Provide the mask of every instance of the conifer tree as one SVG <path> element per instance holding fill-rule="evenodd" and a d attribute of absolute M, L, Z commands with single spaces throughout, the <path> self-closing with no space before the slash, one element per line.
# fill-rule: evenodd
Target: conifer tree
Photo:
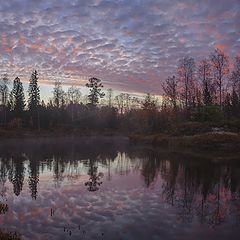
<path fill-rule="evenodd" d="M 16 117 L 22 117 L 24 110 L 25 104 L 25 100 L 23 87 L 22 82 L 21 82 L 19 77 L 16 77 L 14 80 L 13 84 L 13 88 L 11 92 L 12 102 L 13 106 L 12 107 L 15 113 Z"/>
<path fill-rule="evenodd" d="M 38 84 L 38 74 L 36 70 L 34 70 L 29 81 L 28 96 L 29 94 L 28 101 L 28 107 L 30 111 L 33 115 L 35 111 L 36 112 L 38 107 L 40 103 L 40 90 Z"/>
<path fill-rule="evenodd" d="M 89 100 L 91 105 L 95 105 L 99 102 L 99 98 L 101 98 L 105 96 L 105 94 L 103 93 L 101 88 L 103 88 L 103 84 L 102 84 L 100 79 L 93 77 L 88 80 L 89 81 L 86 85 L 90 90 L 90 95 L 89 93 L 88 98 Z"/>
<path fill-rule="evenodd" d="M 29 81 L 28 96 L 28 107 L 31 117 L 31 121 L 33 125 L 33 127 L 40 129 L 39 113 L 40 97 L 40 90 L 38 84 L 38 74 L 36 70 L 34 72 L 33 70 L 31 77 Z"/>

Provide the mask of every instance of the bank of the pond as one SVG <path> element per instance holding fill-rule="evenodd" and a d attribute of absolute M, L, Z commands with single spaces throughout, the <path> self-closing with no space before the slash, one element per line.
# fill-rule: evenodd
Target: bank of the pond
<path fill-rule="evenodd" d="M 110 136 L 108 137 L 114 136 L 112 137 L 121 136 L 127 136 L 127 135 L 118 131 L 105 130 L 101 131 L 87 130 L 81 131 L 83 130 L 76 130 L 68 129 L 70 130 L 65 129 L 49 130 L 43 130 L 39 131 L 35 130 L 20 129 L 16 130 L 6 130 L 0 129 L 0 140 L 10 139 L 23 138 L 30 138 L 55 137 L 82 137 L 103 136 Z"/>
<path fill-rule="evenodd" d="M 183 135 L 184 136 L 175 136 L 162 134 L 148 135 L 147 136 L 141 135 L 134 135 L 130 136 L 130 142 L 136 144 L 150 144 L 157 147 L 167 147 L 172 149 L 176 148 L 186 148 L 216 150 L 233 151 L 240 151 L 240 134 L 236 133 L 228 132 L 209 132 L 205 133 L 187 136 Z"/>
<path fill-rule="evenodd" d="M 14 233 L 6 231 L 0 230 L 0 239 L 3 240 L 21 240 L 21 238 L 15 231 Z"/>
<path fill-rule="evenodd" d="M 208 132 L 189 135 L 177 134 L 179 135 L 163 134 L 155 134 L 151 135 L 137 134 L 129 134 L 124 132 L 107 130 L 105 131 L 100 131 L 88 130 L 84 131 L 76 130 L 63 130 L 59 129 L 54 131 L 38 131 L 26 130 L 23 129 L 19 130 L 0 130 L 0 141 L 5 141 L 6 139 L 33 138 L 51 138 L 74 137 L 120 137 L 129 138 L 131 144 L 138 144 L 151 145 L 157 147 L 172 149 L 187 148 L 196 149 L 232 151 L 240 152 L 240 134 L 235 132 L 220 131 L 214 132 Z"/>

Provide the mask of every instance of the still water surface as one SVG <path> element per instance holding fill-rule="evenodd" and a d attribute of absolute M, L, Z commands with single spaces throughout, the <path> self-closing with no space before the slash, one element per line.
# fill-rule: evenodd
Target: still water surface
<path fill-rule="evenodd" d="M 106 138 L 80 138 L 9 140 L 0 143 L 0 216 L 0 229 L 19 232 L 23 239 L 104 239 L 115 240 L 167 239 L 240 239 L 240 161 L 219 161 L 202 157 L 156 150 L 142 147 L 131 146 L 125 138 Z"/>

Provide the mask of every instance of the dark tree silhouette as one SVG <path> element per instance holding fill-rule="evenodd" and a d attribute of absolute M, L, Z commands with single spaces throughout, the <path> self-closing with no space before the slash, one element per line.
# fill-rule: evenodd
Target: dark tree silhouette
<path fill-rule="evenodd" d="M 22 117 L 23 115 L 25 104 L 25 100 L 24 93 L 23 89 L 22 82 L 21 82 L 19 77 L 16 77 L 14 80 L 13 84 L 13 88 L 11 92 L 12 109 L 13 109 L 16 116 L 17 117 Z"/>
<path fill-rule="evenodd" d="M 215 49 L 215 51 L 210 55 L 213 71 L 213 75 L 215 83 L 218 93 L 219 104 L 221 111 L 224 99 L 224 93 L 226 86 L 226 80 L 227 82 L 226 76 L 228 75 L 229 71 L 229 63 L 228 58 L 224 53 L 224 52 L 219 49 Z"/>
<path fill-rule="evenodd" d="M 202 91 L 203 104 L 206 106 L 212 105 L 213 103 L 214 86 L 212 82 L 211 70 L 211 66 L 209 61 L 205 59 L 201 61 L 198 68 L 198 77 L 201 82 L 202 90 Z"/>
<path fill-rule="evenodd" d="M 29 188 L 31 192 L 32 199 L 36 199 L 37 197 L 37 188 L 39 180 L 39 161 L 37 161 L 34 159 L 35 160 L 30 160 L 29 169 L 30 170 L 29 175 L 29 181 L 28 179 L 29 184 Z"/>
<path fill-rule="evenodd" d="M 100 179 L 104 176 L 103 175 L 102 173 L 98 173 L 98 167 L 96 166 L 97 162 L 95 160 L 91 159 L 89 161 L 89 168 L 88 175 L 90 176 L 89 181 L 88 180 L 85 184 L 85 186 L 88 186 L 88 191 L 92 191 L 91 192 L 99 190 L 99 186 L 103 183 L 102 182 Z"/>
<path fill-rule="evenodd" d="M 107 89 L 107 103 L 108 107 L 112 107 L 113 105 L 113 91 L 110 87 L 110 89 Z"/>
<path fill-rule="evenodd" d="M 40 129 L 41 122 L 41 130 L 59 130 L 64 131 L 69 130 L 74 132 L 83 131 L 106 131 L 110 130 L 128 132 L 135 134 L 164 133 L 182 133 L 182 126 L 189 124 L 193 121 L 197 122 L 201 125 L 209 125 L 202 128 L 209 131 L 211 127 L 215 127 L 225 120 L 227 121 L 224 126 L 232 125 L 232 120 L 240 121 L 240 57 L 236 57 L 235 65 L 231 74 L 228 74 L 229 70 L 228 58 L 221 50 L 216 50 L 213 54 L 198 63 L 196 68 L 194 59 L 190 57 L 183 57 L 178 63 L 178 68 L 176 73 L 166 79 L 162 85 L 164 93 L 161 97 L 156 96 L 154 101 L 149 93 L 144 101 L 143 96 L 130 95 L 129 93 L 120 93 L 115 97 L 112 90 L 108 88 L 106 98 L 102 100 L 98 106 L 100 99 L 104 97 L 103 85 L 100 79 L 93 77 L 89 79 L 86 85 L 90 91 L 88 96 L 81 96 L 80 89 L 76 87 L 70 87 L 65 94 L 61 81 L 57 80 L 53 90 L 53 97 L 46 103 L 40 105 L 40 100 L 37 71 L 33 71 L 29 84 L 28 95 L 28 109 L 25 110 L 23 86 L 18 77 L 14 80 L 13 89 L 7 99 L 7 78 L 0 83 L 0 99 L 3 103 L 0 107 L 0 113 L 1 125 L 5 130 L 17 128 L 28 129 L 34 127 Z M 192 133 L 202 132 L 201 128 L 194 128 Z"/>
<path fill-rule="evenodd" d="M 36 70 L 32 73 L 29 83 L 28 94 L 28 107 L 31 112 L 34 111 L 36 111 L 40 103 L 40 90 L 38 84 L 38 74 Z"/>
<path fill-rule="evenodd" d="M 93 77 L 88 80 L 89 81 L 86 85 L 90 90 L 90 94 L 88 96 L 89 101 L 91 105 L 95 105 L 99 103 L 99 98 L 103 98 L 105 94 L 102 92 L 103 84 L 102 84 L 100 79 Z"/>
<path fill-rule="evenodd" d="M 38 74 L 36 70 L 32 73 L 29 83 L 28 94 L 28 106 L 31 116 L 33 124 L 33 126 L 38 128 L 39 129 L 40 129 L 39 114 L 40 96 L 40 90 L 38 84 Z"/>
<path fill-rule="evenodd" d="M 144 110 L 151 111 L 155 111 L 157 108 L 156 99 L 153 98 L 155 97 L 152 97 L 150 93 L 147 93 L 147 94 L 143 102 L 142 107 Z"/>
<path fill-rule="evenodd" d="M 0 88 L 1 100 L 3 108 L 3 114 L 2 125 L 5 126 L 6 126 L 7 120 L 7 105 L 8 101 L 9 89 L 8 87 L 9 83 L 8 75 L 6 74 L 4 74 L 3 77 L 0 82 Z"/>
<path fill-rule="evenodd" d="M 25 172 L 24 165 L 24 161 L 25 159 L 21 156 L 17 156 L 13 158 L 13 162 L 10 170 L 11 170 L 9 177 L 11 182 L 12 182 L 13 186 L 13 190 L 16 196 L 19 196 L 22 190 L 24 181 L 24 176 Z"/>
<path fill-rule="evenodd" d="M 162 86 L 164 91 L 165 95 L 170 102 L 170 103 L 176 112 L 177 104 L 177 96 L 178 94 L 177 89 L 177 85 L 178 85 L 176 77 L 173 75 L 172 77 L 168 77 L 165 82 L 164 82 Z"/>
<path fill-rule="evenodd" d="M 190 116 L 190 112 L 192 109 L 192 107 L 195 95 L 195 62 L 193 58 L 188 57 L 184 57 L 179 61 L 178 70 L 178 79 L 180 86 L 180 96 L 182 99 L 185 109 L 187 118 L 188 117 Z"/>
<path fill-rule="evenodd" d="M 53 103 L 55 107 L 59 108 L 64 106 L 65 102 L 65 94 L 62 88 L 62 84 L 61 81 L 57 80 L 56 82 L 55 80 L 55 85 L 53 91 Z"/>

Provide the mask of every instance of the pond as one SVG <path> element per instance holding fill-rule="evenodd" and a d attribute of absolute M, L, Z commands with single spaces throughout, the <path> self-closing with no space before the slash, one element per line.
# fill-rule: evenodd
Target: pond
<path fill-rule="evenodd" d="M 149 147 L 132 146 L 125 137 L 84 137 L 80 138 L 48 138 L 9 140 L 0 142 L 0 230 L 5 231 L 16 232 L 20 234 L 22 239 L 104 239 L 108 240 L 157 239 L 240 239 L 240 161 L 227 160 L 205 157 L 205 154 L 180 153 L 153 149 Z"/>

